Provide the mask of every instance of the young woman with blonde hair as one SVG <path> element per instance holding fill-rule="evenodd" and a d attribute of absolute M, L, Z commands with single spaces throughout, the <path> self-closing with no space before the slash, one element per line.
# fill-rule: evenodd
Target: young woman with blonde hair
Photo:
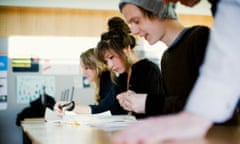
<path fill-rule="evenodd" d="M 108 69 L 105 64 L 101 63 L 96 57 L 95 55 L 94 48 L 91 48 L 81 54 L 80 57 L 80 62 L 83 74 L 94 88 L 95 88 L 95 104 L 85 105 L 79 104 L 75 104 L 75 102 L 71 102 L 68 106 L 64 107 L 62 107 L 62 106 L 67 103 L 62 101 L 57 102 L 55 106 L 55 110 L 58 115 L 63 115 L 65 110 L 71 110 L 79 114 L 91 114 L 100 113 L 109 110 L 111 111 L 111 108 L 114 103 L 115 99 L 116 101 L 115 94 L 115 85 L 112 78 L 112 72 L 108 70 Z"/>

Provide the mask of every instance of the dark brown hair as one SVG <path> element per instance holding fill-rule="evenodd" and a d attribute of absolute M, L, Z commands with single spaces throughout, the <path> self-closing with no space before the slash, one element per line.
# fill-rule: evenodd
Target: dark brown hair
<path fill-rule="evenodd" d="M 136 45 L 136 39 L 130 33 L 130 29 L 129 27 L 122 18 L 118 17 L 112 17 L 108 22 L 108 32 L 103 33 L 101 36 L 101 40 L 98 42 L 96 52 L 97 56 L 99 60 L 105 63 L 104 56 L 105 52 L 108 51 L 112 51 L 118 54 L 122 60 L 123 60 L 127 59 L 123 51 L 123 49 L 129 46 L 133 49 Z"/>

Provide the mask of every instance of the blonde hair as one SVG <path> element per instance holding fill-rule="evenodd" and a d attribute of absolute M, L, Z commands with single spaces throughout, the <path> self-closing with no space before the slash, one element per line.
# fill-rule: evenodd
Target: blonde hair
<path fill-rule="evenodd" d="M 97 58 L 95 54 L 95 48 L 91 48 L 87 50 L 80 55 L 80 59 L 83 65 L 89 67 L 91 69 L 95 70 L 96 75 L 95 78 L 94 82 L 90 84 L 95 86 L 95 103 L 98 104 L 100 99 L 100 94 L 99 96 L 100 90 L 100 78 L 103 72 L 108 70 L 106 65 L 105 64 L 100 62 Z"/>

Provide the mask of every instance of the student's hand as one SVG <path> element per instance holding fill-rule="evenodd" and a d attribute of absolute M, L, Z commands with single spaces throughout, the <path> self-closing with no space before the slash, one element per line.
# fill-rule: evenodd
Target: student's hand
<path fill-rule="evenodd" d="M 117 98 L 119 102 L 119 103 L 124 109 L 128 111 L 132 111 L 136 113 L 145 113 L 145 107 L 146 99 L 147 95 L 145 94 L 137 94 L 134 92 L 129 90 L 129 91 L 121 93 L 118 96 L 117 94 Z"/>
<path fill-rule="evenodd" d="M 72 105 L 68 105 L 63 107 L 62 106 L 69 103 L 68 101 L 60 101 L 56 102 L 56 104 L 54 106 L 54 111 L 55 111 L 57 115 L 63 116 L 65 114 L 65 110 L 69 109 L 71 106 Z"/>
<path fill-rule="evenodd" d="M 123 130 L 114 134 L 112 138 L 112 144 L 149 144 L 162 142 L 168 140 L 178 140 L 192 138 L 196 138 L 196 137 L 200 138 L 204 137 L 209 129 L 213 123 L 207 119 L 204 118 L 189 112 L 184 111 L 178 114 L 174 114 L 170 115 L 154 117 L 137 121 L 137 122 L 127 127 Z"/>

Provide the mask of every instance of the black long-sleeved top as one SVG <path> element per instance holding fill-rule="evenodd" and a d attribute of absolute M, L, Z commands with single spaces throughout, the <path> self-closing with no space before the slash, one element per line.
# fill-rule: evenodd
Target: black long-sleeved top
<path fill-rule="evenodd" d="M 209 28 L 204 26 L 195 26 L 184 30 L 175 41 L 164 53 L 162 57 L 161 64 L 161 68 L 163 80 L 163 84 L 166 96 L 166 100 L 165 105 L 166 113 L 173 113 L 181 111 L 183 109 L 190 92 L 193 87 L 196 80 L 199 74 L 199 68 L 203 61 L 208 40 L 209 34 Z"/>
<path fill-rule="evenodd" d="M 132 67 L 132 71 L 129 83 L 129 90 L 131 90 L 137 93 L 142 93 L 147 94 L 146 104 L 145 109 L 146 113 L 144 114 L 138 114 L 134 113 L 132 114 L 136 116 L 136 118 L 143 118 L 148 116 L 152 116 L 160 114 L 162 114 L 163 110 L 163 107 L 164 97 L 162 93 L 161 76 L 160 70 L 158 66 L 152 62 L 147 59 L 143 59 L 135 63 Z M 127 75 L 128 74 L 124 73 L 118 77 L 118 84 L 117 93 L 119 93 L 123 92 L 127 90 Z M 114 114 L 126 114 L 127 112 L 122 109 L 117 101 L 116 101 Z"/>
<path fill-rule="evenodd" d="M 103 112 L 109 110 L 111 111 L 113 105 L 116 100 L 116 96 L 115 91 L 116 85 L 112 82 L 111 77 L 111 75 L 109 71 L 104 71 L 106 72 L 103 72 L 100 78 L 100 93 L 99 91 L 100 100 L 98 105 L 89 105 L 91 109 L 91 113 L 93 114 Z"/>

